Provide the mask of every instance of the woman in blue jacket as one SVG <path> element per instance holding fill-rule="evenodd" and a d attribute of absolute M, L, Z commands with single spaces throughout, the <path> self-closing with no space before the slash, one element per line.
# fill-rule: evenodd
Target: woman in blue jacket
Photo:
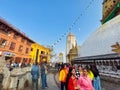
<path fill-rule="evenodd" d="M 92 82 L 94 89 L 95 90 L 101 90 L 101 85 L 99 72 L 96 66 L 95 65 L 91 65 L 93 66 L 89 66 L 91 67 L 91 71 L 93 72 L 94 76 L 94 78 Z"/>

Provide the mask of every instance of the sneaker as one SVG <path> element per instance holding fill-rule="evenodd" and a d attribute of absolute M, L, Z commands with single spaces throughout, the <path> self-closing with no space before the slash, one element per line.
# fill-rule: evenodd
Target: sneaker
<path fill-rule="evenodd" d="M 49 86 L 45 87 L 45 88 L 49 88 L 47 87 Z"/>

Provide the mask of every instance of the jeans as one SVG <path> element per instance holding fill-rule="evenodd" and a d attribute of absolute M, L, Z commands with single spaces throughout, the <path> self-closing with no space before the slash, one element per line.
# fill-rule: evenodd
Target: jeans
<path fill-rule="evenodd" d="M 46 74 L 41 74 L 42 87 L 42 89 L 46 89 L 44 88 L 49 86 L 47 86 L 47 81 Z"/>
<path fill-rule="evenodd" d="M 36 90 L 38 90 L 38 79 L 32 79 L 32 86 L 31 90 L 34 90 L 34 84 L 36 84 Z"/>
<path fill-rule="evenodd" d="M 61 90 L 67 90 L 66 87 L 66 83 L 65 82 L 61 82 Z"/>

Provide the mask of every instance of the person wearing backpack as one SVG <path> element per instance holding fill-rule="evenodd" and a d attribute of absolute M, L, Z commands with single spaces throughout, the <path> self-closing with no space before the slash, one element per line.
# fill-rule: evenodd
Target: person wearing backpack
<path fill-rule="evenodd" d="M 38 80 L 40 75 L 40 71 L 38 66 L 38 62 L 34 63 L 36 64 L 33 64 L 31 71 L 32 79 L 32 86 L 31 90 L 35 89 L 34 88 L 34 84 L 36 84 L 36 90 L 38 90 Z"/>

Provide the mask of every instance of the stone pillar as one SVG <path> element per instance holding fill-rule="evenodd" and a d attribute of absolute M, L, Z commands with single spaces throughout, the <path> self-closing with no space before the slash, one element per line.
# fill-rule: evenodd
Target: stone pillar
<path fill-rule="evenodd" d="M 18 90 L 24 90 L 24 85 L 26 80 L 24 75 L 23 77 L 22 77 L 19 79 Z"/>
<path fill-rule="evenodd" d="M 16 90 L 17 89 L 18 77 L 16 76 L 17 77 L 13 77 L 11 76 L 10 78 L 11 80 L 9 88 L 11 90 Z"/>
<path fill-rule="evenodd" d="M 10 78 L 10 72 L 6 66 L 3 67 L 3 72 L 4 78 L 2 83 L 3 87 L 4 90 L 7 90 L 9 88 L 10 82 L 11 81 Z"/>
<path fill-rule="evenodd" d="M 29 87 L 32 83 L 32 79 L 30 71 L 29 73 L 28 71 L 26 75 L 26 79 L 28 82 Z"/>

